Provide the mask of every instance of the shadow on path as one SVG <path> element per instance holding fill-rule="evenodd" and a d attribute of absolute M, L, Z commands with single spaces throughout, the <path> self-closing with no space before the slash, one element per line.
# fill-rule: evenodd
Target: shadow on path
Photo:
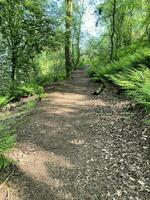
<path fill-rule="evenodd" d="M 53 91 L 49 91 L 48 95 L 39 105 L 33 114 L 26 119 L 24 124 L 18 130 L 17 138 L 18 144 L 16 149 L 9 155 L 17 161 L 17 165 L 13 174 L 8 182 L 10 196 L 12 200 L 88 200 L 129 200 L 135 199 L 140 200 L 148 200 L 149 196 L 148 188 L 149 188 L 147 175 L 148 171 L 147 150 L 148 145 L 147 140 L 149 128 L 141 123 L 141 119 L 137 115 L 137 113 L 131 113 L 127 112 L 127 107 L 129 102 L 121 97 L 118 97 L 109 90 L 105 90 L 100 97 L 93 97 L 90 95 L 95 86 L 92 86 L 83 71 L 75 71 L 73 79 L 57 85 Z M 5 188 L 7 192 L 8 194 L 8 188 Z M 139 183 L 144 184 L 142 187 Z"/>

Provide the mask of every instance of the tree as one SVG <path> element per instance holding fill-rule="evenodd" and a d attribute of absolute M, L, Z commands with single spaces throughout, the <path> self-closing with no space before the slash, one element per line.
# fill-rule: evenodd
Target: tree
<path fill-rule="evenodd" d="M 121 1 L 117 0 L 105 0 L 104 2 L 98 5 L 98 7 L 99 21 L 105 25 L 105 35 L 108 35 L 109 45 L 108 49 L 109 51 L 110 57 L 110 61 L 116 60 L 118 57 L 120 47 L 121 48 L 130 46 L 133 43 L 138 39 L 142 38 L 143 33 L 146 32 L 146 34 L 149 38 L 149 21 L 150 23 L 148 8 L 149 10 L 148 1 L 150 0 L 134 0 L 136 1 L 124 0 Z"/>
<path fill-rule="evenodd" d="M 55 36 L 55 24 L 48 14 L 44 1 L 38 3 L 33 1 L 9 0 L 5 0 L 0 3 L 0 11 L 1 9 L 0 17 L 0 29 L 6 49 L 8 49 L 8 59 L 10 60 L 10 64 L 11 70 L 10 75 L 12 82 L 20 80 L 20 75 L 23 74 L 21 78 L 28 76 L 28 72 L 29 70 L 31 75 L 31 70 L 30 66 L 35 54 L 40 52 L 44 47 L 53 45 L 51 38 Z"/>
<path fill-rule="evenodd" d="M 78 65 L 80 61 L 81 51 L 80 53 L 80 48 L 81 32 L 82 20 L 84 12 L 84 0 L 80 1 L 79 0 L 75 0 L 73 7 L 74 5 L 73 21 L 73 31 L 72 38 L 73 36 L 72 43 L 72 58 L 74 67 L 75 69 Z"/>
<path fill-rule="evenodd" d="M 112 5 L 112 18 L 111 22 L 112 20 L 111 24 L 111 28 L 110 41 L 111 44 L 110 49 L 110 60 L 113 60 L 114 58 L 114 50 L 115 46 L 114 48 L 114 42 L 116 31 L 115 27 L 116 29 L 116 14 L 117 0 L 113 0 Z"/>
<path fill-rule="evenodd" d="M 65 0 L 65 24 L 66 28 L 65 37 L 65 62 L 67 75 L 69 78 L 70 74 L 70 73 L 72 69 L 72 64 L 71 49 L 71 45 L 72 29 L 72 22 L 73 2 L 72 0 Z"/>

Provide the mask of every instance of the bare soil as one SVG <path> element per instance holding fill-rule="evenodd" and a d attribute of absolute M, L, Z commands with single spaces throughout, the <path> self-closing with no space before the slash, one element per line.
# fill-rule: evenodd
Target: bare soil
<path fill-rule="evenodd" d="M 8 169 L 0 172 L 0 180 L 2 185 L 0 185 L 0 200 L 150 200 L 150 171 L 149 148 L 149 135 L 150 131 L 149 127 L 143 123 L 144 119 L 144 112 L 140 109 L 129 109 L 130 102 L 122 96 L 117 95 L 115 90 L 112 86 L 107 88 L 98 96 L 94 96 L 90 94 L 97 89 L 98 85 L 90 82 L 83 71 L 76 71 L 72 79 L 59 84 L 49 91 L 47 97 L 42 101 L 31 115 L 26 117 L 20 126 L 17 131 L 17 144 L 15 149 L 9 156 L 15 160 L 16 164 Z"/>

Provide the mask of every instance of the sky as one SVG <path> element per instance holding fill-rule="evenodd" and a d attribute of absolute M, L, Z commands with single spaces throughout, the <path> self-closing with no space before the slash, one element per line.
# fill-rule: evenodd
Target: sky
<path fill-rule="evenodd" d="M 80 0 L 84 2 L 85 12 L 83 17 L 82 32 L 85 33 L 86 37 L 87 35 L 91 36 L 95 36 L 96 37 L 100 31 L 100 26 L 96 27 L 96 23 L 98 18 L 95 13 L 96 9 L 96 3 L 93 2 L 97 2 L 99 3 L 103 1 L 104 0 Z M 63 0 L 55 0 L 55 4 L 56 2 L 58 6 L 61 5 L 63 4 L 61 3 L 65 1 Z"/>
<path fill-rule="evenodd" d="M 103 1 L 104 0 L 82 0 L 80 1 L 84 1 L 85 12 L 83 17 L 82 32 L 82 45 L 86 44 L 86 43 L 90 37 L 99 37 L 102 32 L 103 34 L 103 27 L 99 24 L 97 27 L 96 24 L 98 19 L 98 15 L 97 17 L 95 12 L 96 10 L 96 3 L 93 2 L 97 2 L 99 3 Z M 64 0 L 55 0 L 55 1 L 58 5 L 58 6 L 62 4 L 63 1 L 64 3 Z"/>
<path fill-rule="evenodd" d="M 97 35 L 99 31 L 99 27 L 96 27 L 97 17 L 95 14 L 96 7 L 95 6 L 90 4 L 89 1 L 91 0 L 85 0 L 85 13 L 83 18 L 83 22 L 82 31 L 86 34 L 93 36 L 97 36 Z"/>
<path fill-rule="evenodd" d="M 100 36 L 104 31 L 104 27 L 99 23 L 97 27 L 96 24 L 98 19 L 98 15 L 97 17 L 95 10 L 96 12 L 96 3 L 90 4 L 91 0 L 84 0 L 85 6 L 85 13 L 83 18 L 82 31 L 84 37 L 82 39 L 82 44 L 87 42 L 90 37 L 100 37 Z M 100 0 L 98 1 L 99 3 L 103 1 L 104 0 Z"/>

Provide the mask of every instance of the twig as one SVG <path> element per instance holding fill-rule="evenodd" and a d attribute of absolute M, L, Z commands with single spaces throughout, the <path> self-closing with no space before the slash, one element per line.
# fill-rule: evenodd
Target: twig
<path fill-rule="evenodd" d="M 14 172 L 14 169 L 5 180 L 0 186 L 0 188 L 1 190 L 8 181 Z"/>

